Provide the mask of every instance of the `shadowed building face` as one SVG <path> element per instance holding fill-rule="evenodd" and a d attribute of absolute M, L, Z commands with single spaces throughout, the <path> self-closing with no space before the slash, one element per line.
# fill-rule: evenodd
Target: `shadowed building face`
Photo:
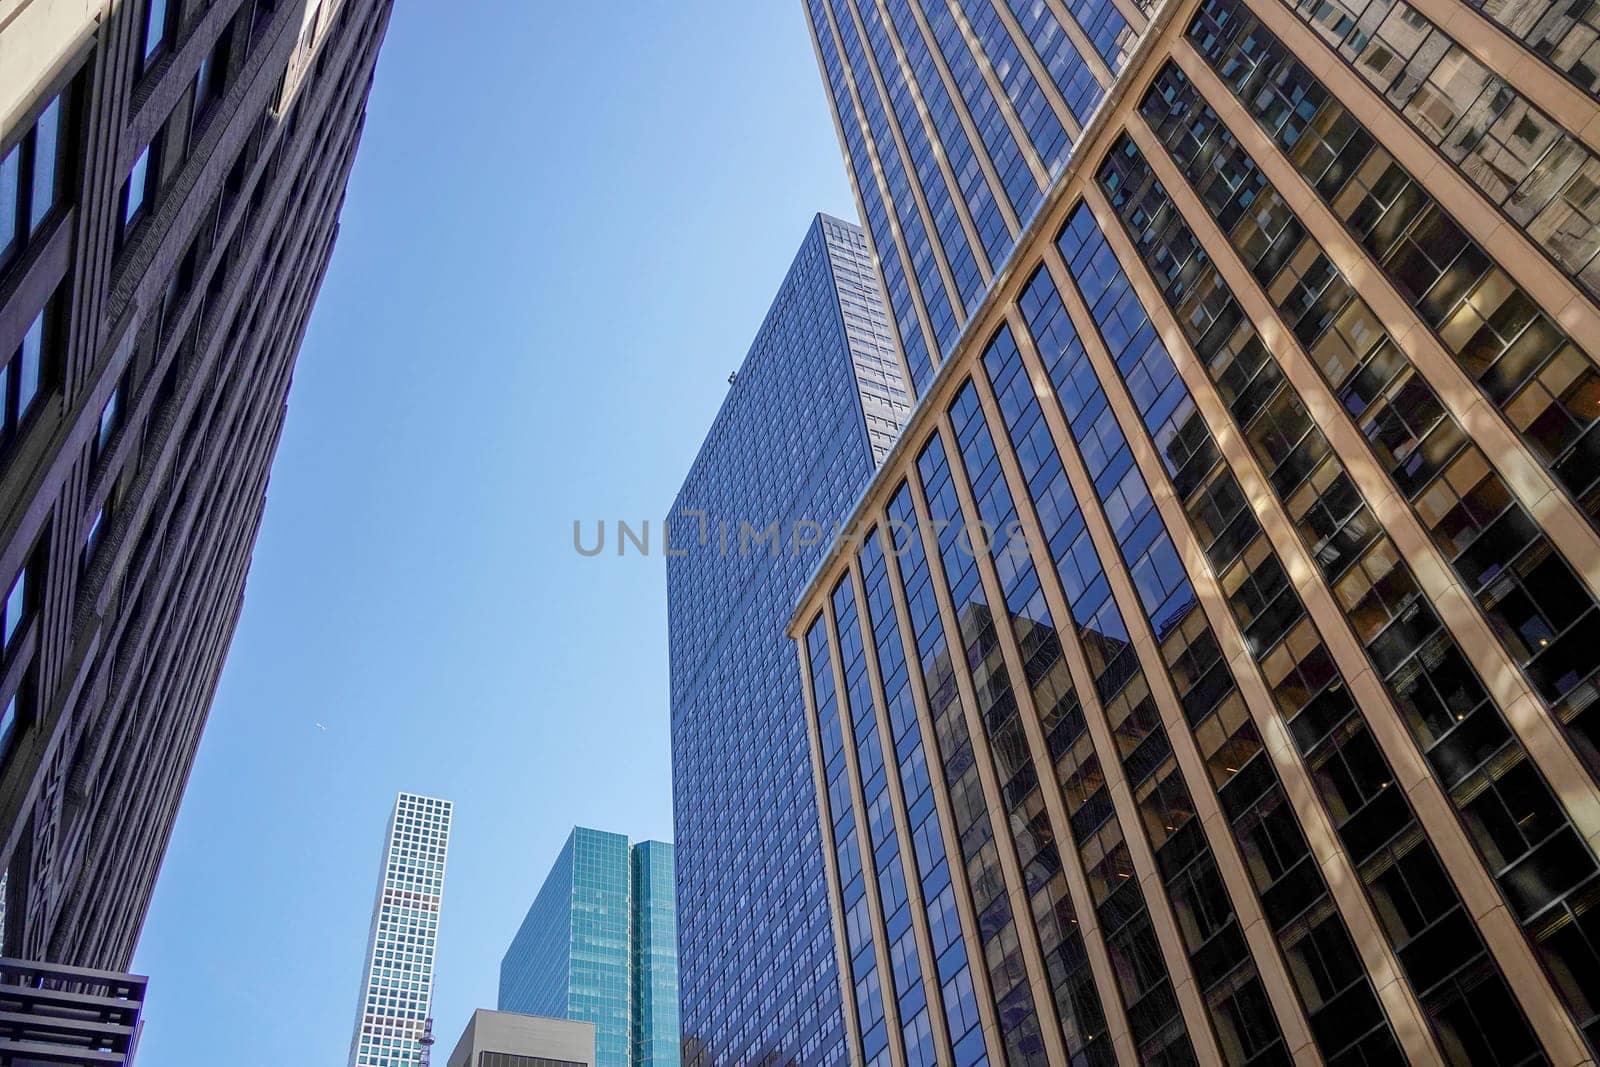
<path fill-rule="evenodd" d="M 387 0 L 126 0 L 105 4 L 9 3 L 0 19 L 0 632 L 0 893 L 4 955 L 120 970 L 130 961 L 237 619 L 298 349 L 337 234 L 337 222 L 391 5 Z"/>

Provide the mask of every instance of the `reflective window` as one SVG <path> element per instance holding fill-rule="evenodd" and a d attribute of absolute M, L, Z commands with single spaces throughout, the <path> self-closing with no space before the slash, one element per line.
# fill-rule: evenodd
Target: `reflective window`
<path fill-rule="evenodd" d="M 955 200 L 939 164 L 939 156 L 923 122 L 904 67 L 899 63 L 888 25 L 876 4 L 857 4 L 877 70 L 884 81 L 899 132 L 906 142 L 917 184 L 927 202 L 940 247 L 951 271 L 962 308 L 967 314 L 974 310 L 983 292 L 985 282 L 955 206 Z M 970 158 L 970 144 L 959 126 L 953 132 Z M 969 180 L 976 177 L 986 192 L 988 188 L 979 175 L 969 175 Z"/>
<path fill-rule="evenodd" d="M 29 606 L 31 602 L 29 598 L 30 588 L 28 577 L 28 569 L 24 568 L 14 579 L 4 601 L 3 612 L 0 616 L 0 634 L 3 638 L 4 646 L 9 647 L 21 628 L 28 614 Z"/>
<path fill-rule="evenodd" d="M 1432 850 L 1419 834 L 1404 835 L 1417 824 L 1402 790 L 1393 788 L 1392 773 L 1268 541 L 1259 531 L 1236 560 L 1219 578 L 1230 607 L 1318 787 L 1323 804 L 1364 884 L 1370 885 L 1384 868 L 1372 859 L 1384 845 L 1403 839 L 1407 849 Z M 1142 159 L 1122 145 L 1109 156 L 1100 173 L 1100 182 L 1128 225 L 1139 225 L 1134 242 L 1166 285 L 1169 301 L 1190 298 L 1190 290 L 1175 283 L 1181 277 L 1196 283 L 1210 266 L 1191 237 L 1164 247 L 1143 234 L 1175 222 L 1175 212 L 1151 201 L 1165 196 L 1155 186 L 1136 196 L 1132 173 L 1144 173 Z M 1078 205 L 1057 243 L 1090 305 L 1105 298 L 1091 295 L 1131 288 L 1086 206 Z M 1429 987 L 1495 966 L 1468 922 L 1459 966 L 1443 975 L 1424 971 L 1422 961 L 1407 956 L 1399 943 L 1395 947 L 1415 985 L 1427 975 Z M 1106 317 L 1097 311 L 1095 321 L 1124 374 L 1130 362 L 1125 342 L 1112 340 L 1131 331 L 1135 338 L 1150 325 L 1137 301 L 1122 306 L 1109 330 Z M 1226 288 L 1213 279 L 1206 316 L 1179 319 L 1181 324 L 1213 339 L 1221 327 L 1231 336 L 1247 320 L 1225 310 Z M 1246 768 L 1225 788 L 1232 796 L 1224 802 L 1234 809 L 1262 794 L 1270 779 Z M 1520 1025 L 1506 1025 L 1506 1047 L 1530 1045 L 1533 1036 L 1517 1015 Z M 1461 925 L 1465 910 L 1454 896 L 1438 921 Z M 1320 1032 L 1324 1040 L 1339 1042 L 1356 1036 L 1340 1027 Z M 1296 976 L 1303 993 L 1315 976 Z M 1157 424 L 1154 439 L 1165 439 L 1167 428 Z M 1326 1021 L 1337 1026 L 1343 1013 L 1332 1013 Z M 1386 1046 L 1391 1039 L 1373 1033 L 1372 1039 Z M 1506 988 L 1497 972 L 1488 980 Z M 1268 405 L 1254 402 L 1252 410 L 1263 411 Z"/>
<path fill-rule="evenodd" d="M 670 513 L 667 571 L 673 720 L 674 798 L 684 1061 L 690 1067 L 720 1058 L 754 1060 L 770 1048 L 797 1062 L 843 1063 L 847 1054 L 832 915 L 822 854 L 835 844 L 821 837 L 797 650 L 784 632 L 797 595 L 825 547 L 786 540 L 776 552 L 739 550 L 739 522 L 779 521 L 785 537 L 802 518 L 826 524 L 842 517 L 886 447 L 908 404 L 865 237 L 857 228 L 823 217 L 808 235 Z M 876 433 L 863 422 L 864 411 L 880 411 L 894 426 Z M 702 610 L 706 604 L 738 604 L 737 615 Z M 747 813 L 760 811 L 761 832 L 748 834 Z"/>
<path fill-rule="evenodd" d="M 1404 0 L 1301 0 L 1295 10 L 1411 123 L 1565 270 L 1596 295 L 1600 289 L 1600 158 Z"/>
<path fill-rule="evenodd" d="M 0 366 L 0 432 L 0 445 L 11 442 L 34 408 L 42 383 L 55 364 L 56 356 L 55 348 L 60 344 L 57 327 L 59 298 L 52 298 L 36 315 L 24 333 L 20 342 Z"/>
<path fill-rule="evenodd" d="M 1230 0 L 1209 0 L 1189 29 L 1190 38 L 1260 124 L 1272 135 L 1383 267 L 1386 274 L 1514 426 L 1547 425 L 1574 459 L 1556 459 L 1550 469 L 1594 522 L 1600 517 L 1600 482 L 1592 465 L 1574 458 L 1588 452 L 1588 427 L 1564 417 L 1552 388 L 1567 396 L 1586 396 L 1594 369 L 1544 313 L 1371 138 L 1281 44 Z M 1334 318 L 1344 323 L 1317 361 L 1349 380 L 1331 379 L 1424 524 L 1511 654 L 1553 711 L 1593 773 L 1600 774 L 1600 729 L 1595 698 L 1600 660 L 1591 649 L 1600 609 L 1481 452 L 1446 418 L 1425 383 L 1404 373 L 1402 353 L 1384 340 L 1371 313 L 1360 310 Z M 1527 584 L 1536 571 L 1548 588 L 1538 595 Z M 1170 107 L 1182 109 L 1177 89 L 1169 82 Z M 1304 98 L 1298 111 L 1287 110 L 1289 97 Z"/>
<path fill-rule="evenodd" d="M 1319 493 L 1318 505 L 1306 511 L 1301 534 L 1335 584 L 1337 598 L 1446 787 L 1459 787 L 1471 768 L 1475 789 L 1496 781 L 1522 782 L 1527 822 L 1543 839 L 1563 830 L 1564 863 L 1542 869 L 1536 896 L 1544 906 L 1566 897 L 1581 912 L 1600 890 L 1595 863 L 1586 850 L 1567 847 L 1578 839 L 1556 799 L 1532 766 L 1458 648 L 1421 597 L 1413 576 L 1368 516 L 1355 524 L 1339 516 L 1359 513 L 1360 499 L 1343 474 L 1306 487 Z M 1464 437 L 1363 304 L 1347 287 L 1253 163 L 1175 67 L 1167 66 L 1140 107 L 1175 153 L 1175 161 L 1200 189 L 1216 189 L 1219 174 L 1228 175 L 1270 213 L 1279 234 L 1273 245 L 1285 254 L 1250 260 L 1260 229 L 1236 216 L 1229 237 L 1281 308 L 1300 309 L 1307 278 L 1318 277 L 1323 292 L 1336 292 L 1313 328 L 1296 327 L 1304 343 L 1343 319 L 1358 326 L 1341 332 L 1338 351 L 1373 357 L 1358 371 L 1355 360 L 1338 363 L 1339 373 L 1369 380 L 1357 389 L 1361 403 L 1346 402 L 1403 491 L 1414 497 L 1446 470 L 1452 456 L 1470 457 L 1476 471 L 1484 467 L 1477 450 L 1462 451 Z M 1126 144 L 1101 177 L 1119 203 L 1155 218 L 1171 207 Z M 1326 736 L 1333 723 L 1328 704 L 1308 709 L 1313 683 L 1296 685 L 1294 730 L 1304 745 Z M 1484 844 L 1481 854 L 1511 900 L 1527 895 L 1530 888 L 1509 872 L 1536 844 L 1523 840 L 1514 860 Z M 1552 964 L 1553 974 L 1586 971 L 1600 960 L 1590 949 L 1580 949 L 1569 959 Z M 1530 927 L 1536 949 L 1550 959 L 1561 949 L 1538 941 L 1550 931 Z M 1226 197 L 1204 197 L 1219 222 L 1227 221 Z M 1544 615 L 1532 615 L 1523 625 L 1549 640 Z M 1593 1014 L 1586 997 L 1573 1002 L 1580 1025 Z M 1327 566 L 1334 547 L 1346 563 L 1336 569 Z M 1451 794 L 1459 806 L 1473 804 L 1459 788 Z M 1507 615 L 1502 605 L 1489 613 L 1492 623 Z M 1529 649 L 1507 642 L 1522 662 Z M 1142 245 L 1159 257 L 1160 241 Z M 1346 382 L 1333 376 L 1328 383 L 1336 389 Z M 1305 504 L 1291 498 L 1291 514 Z"/>
<path fill-rule="evenodd" d="M 124 233 L 140 219 L 154 191 L 155 173 L 151 166 L 152 146 L 148 144 L 136 158 L 124 185 L 123 198 Z"/>
<path fill-rule="evenodd" d="M 864 204 L 864 227 L 872 236 L 872 246 L 883 275 L 885 294 L 914 391 L 923 388 L 931 378 L 937 359 L 937 350 L 924 330 L 916 310 L 911 278 L 907 275 L 905 257 L 889 224 L 889 206 L 885 203 L 875 173 L 862 122 L 857 117 L 844 62 L 829 23 L 825 0 L 807 0 L 807 8 L 835 111 L 839 117 L 849 161 L 854 171 L 854 185 Z"/>

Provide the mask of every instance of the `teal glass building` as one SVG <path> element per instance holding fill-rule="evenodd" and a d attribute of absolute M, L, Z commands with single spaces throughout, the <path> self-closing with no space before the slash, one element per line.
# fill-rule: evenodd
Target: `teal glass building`
<path fill-rule="evenodd" d="M 676 1066 L 679 1061 L 678 997 L 673 845 L 651 841 L 633 845 L 625 835 L 575 827 L 550 870 L 501 962 L 498 1010 L 592 1022 L 596 1029 L 596 1067 Z"/>
<path fill-rule="evenodd" d="M 647 840 L 636 845 L 631 849 L 632 901 L 632 960 L 631 991 L 633 1064 L 637 1067 L 657 1067 L 680 1064 L 677 941 L 674 844 Z"/>

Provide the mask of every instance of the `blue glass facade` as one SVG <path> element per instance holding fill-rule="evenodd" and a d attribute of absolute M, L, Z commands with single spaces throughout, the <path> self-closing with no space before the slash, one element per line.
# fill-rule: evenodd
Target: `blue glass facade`
<path fill-rule="evenodd" d="M 1150 5 L 1097 0 L 1055 4 L 1042 0 L 805 0 L 813 37 L 868 234 L 880 264 L 894 324 L 917 393 L 924 389 L 1019 238 L 1148 21 Z"/>
<path fill-rule="evenodd" d="M 627 836 L 575 827 L 542 885 L 501 963 L 498 1010 L 591 1022 L 596 1027 L 596 1067 L 638 1067 L 643 1064 L 676 1064 L 676 1058 L 662 1052 L 678 1045 L 676 1012 L 663 1006 L 676 1001 L 676 962 L 673 943 L 672 846 L 654 841 L 631 846 Z"/>
<path fill-rule="evenodd" d="M 632 849 L 632 1033 L 634 1067 L 676 1067 L 680 1062 L 677 936 L 674 849 L 671 843 L 643 842 Z"/>
<path fill-rule="evenodd" d="M 784 629 L 795 599 L 833 531 L 813 531 L 838 521 L 889 447 L 908 406 L 902 374 L 862 231 L 834 218 L 815 219 L 671 510 L 668 580 L 682 1025 L 685 1063 L 842 1062 L 847 1058 L 834 942 L 798 669 Z M 750 536 L 775 526 L 777 540 L 753 544 Z"/>

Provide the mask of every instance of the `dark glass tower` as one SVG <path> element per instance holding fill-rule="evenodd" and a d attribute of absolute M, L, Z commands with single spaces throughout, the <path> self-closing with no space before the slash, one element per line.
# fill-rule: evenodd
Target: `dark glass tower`
<path fill-rule="evenodd" d="M 0 588 L 4 606 L 0 656 L 0 850 L 4 954 L 100 968 L 125 968 L 137 938 L 238 614 L 295 359 L 337 232 L 337 221 L 391 4 L 385 0 L 127 0 L 109 5 L 10 4 L 0 20 Z"/>
<path fill-rule="evenodd" d="M 834 945 L 797 668 L 783 628 L 805 578 L 820 558 L 818 543 L 832 535 L 805 526 L 806 519 L 828 527 L 842 515 L 891 444 L 907 406 L 903 377 L 861 230 L 829 216 L 817 216 L 673 506 L 668 577 L 677 868 L 684 1063 L 838 1062 L 846 1056 Z"/>

